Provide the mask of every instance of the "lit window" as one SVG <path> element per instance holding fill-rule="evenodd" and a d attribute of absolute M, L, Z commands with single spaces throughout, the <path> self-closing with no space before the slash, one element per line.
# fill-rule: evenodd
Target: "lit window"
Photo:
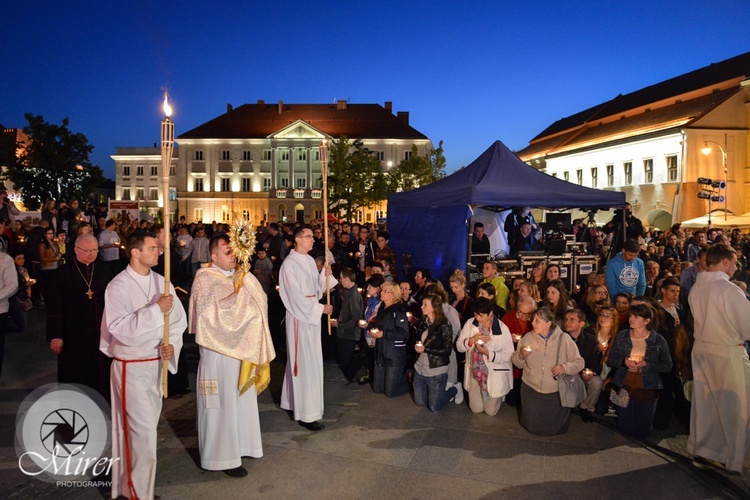
<path fill-rule="evenodd" d="M 597 188 L 598 182 L 598 168 L 594 167 L 592 169 L 591 167 L 592 186 L 593 188 Z"/>
<path fill-rule="evenodd" d="M 644 165 L 644 179 L 645 183 L 653 183 L 653 159 L 645 159 L 643 163 Z"/>
<path fill-rule="evenodd" d="M 607 187 L 612 187 L 614 184 L 614 165 L 611 164 L 606 166 L 607 178 Z"/>
<path fill-rule="evenodd" d="M 678 170 L 677 155 L 671 155 L 666 157 L 667 171 L 668 177 L 668 181 L 673 182 L 678 181 Z"/>
<path fill-rule="evenodd" d="M 624 162 L 623 164 L 624 176 L 624 182 L 627 186 L 628 185 L 632 184 L 632 162 Z"/>

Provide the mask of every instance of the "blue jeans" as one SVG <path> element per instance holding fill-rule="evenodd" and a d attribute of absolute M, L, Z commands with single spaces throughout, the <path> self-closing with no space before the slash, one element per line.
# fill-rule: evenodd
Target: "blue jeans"
<path fill-rule="evenodd" d="M 430 377 L 426 377 L 415 372 L 413 380 L 414 398 L 416 404 L 421 407 L 427 406 L 432 412 L 439 412 L 457 393 L 457 389 L 453 387 L 446 391 L 445 389 L 448 376 L 447 372 L 441 375 Z"/>

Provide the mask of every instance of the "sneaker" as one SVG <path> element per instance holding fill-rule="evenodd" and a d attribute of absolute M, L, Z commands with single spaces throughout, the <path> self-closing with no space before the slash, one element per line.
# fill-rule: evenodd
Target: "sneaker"
<path fill-rule="evenodd" d="M 455 384 L 455 388 L 458 390 L 454 399 L 455 404 L 462 404 L 464 401 L 464 395 L 462 385 L 459 381 Z"/>
<path fill-rule="evenodd" d="M 614 405 L 610 405 L 605 416 L 608 417 L 617 417 L 616 409 L 615 409 Z"/>
<path fill-rule="evenodd" d="M 695 467 L 702 470 L 710 470 L 723 469 L 724 466 L 721 463 L 695 455 L 691 464 Z"/>
<path fill-rule="evenodd" d="M 444 390 L 447 390 L 455 386 L 455 384 L 449 381 L 447 381 L 446 384 L 446 389 Z"/>

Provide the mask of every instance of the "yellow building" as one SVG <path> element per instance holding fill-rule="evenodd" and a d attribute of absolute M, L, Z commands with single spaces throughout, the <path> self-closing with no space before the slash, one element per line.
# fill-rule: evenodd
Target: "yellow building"
<path fill-rule="evenodd" d="M 708 200 L 699 198 L 699 177 L 727 183 L 727 189 L 716 194 L 725 197 L 725 203 L 713 202 L 711 209 L 727 209 L 736 216 L 750 211 L 749 141 L 748 126 L 750 122 L 750 56 L 749 52 L 613 99 L 554 122 L 532 140 L 518 155 L 525 162 L 563 180 L 591 187 L 625 192 L 637 216 L 648 226 L 658 219 L 681 221 L 704 215 L 710 210 Z M 701 151 L 708 145 L 712 150 Z"/>

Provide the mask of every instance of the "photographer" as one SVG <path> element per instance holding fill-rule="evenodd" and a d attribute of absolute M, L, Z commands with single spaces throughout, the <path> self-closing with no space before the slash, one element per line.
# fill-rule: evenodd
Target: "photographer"
<path fill-rule="evenodd" d="M 643 232 L 643 226 L 641 221 L 632 214 L 632 207 L 630 203 L 626 203 L 624 209 L 625 236 L 623 239 L 623 210 L 619 209 L 615 210 L 612 220 L 603 227 L 603 232 L 608 235 L 612 234 L 613 242 L 611 255 L 614 255 L 622 249 L 625 239 L 633 239 L 637 241 Z"/>

